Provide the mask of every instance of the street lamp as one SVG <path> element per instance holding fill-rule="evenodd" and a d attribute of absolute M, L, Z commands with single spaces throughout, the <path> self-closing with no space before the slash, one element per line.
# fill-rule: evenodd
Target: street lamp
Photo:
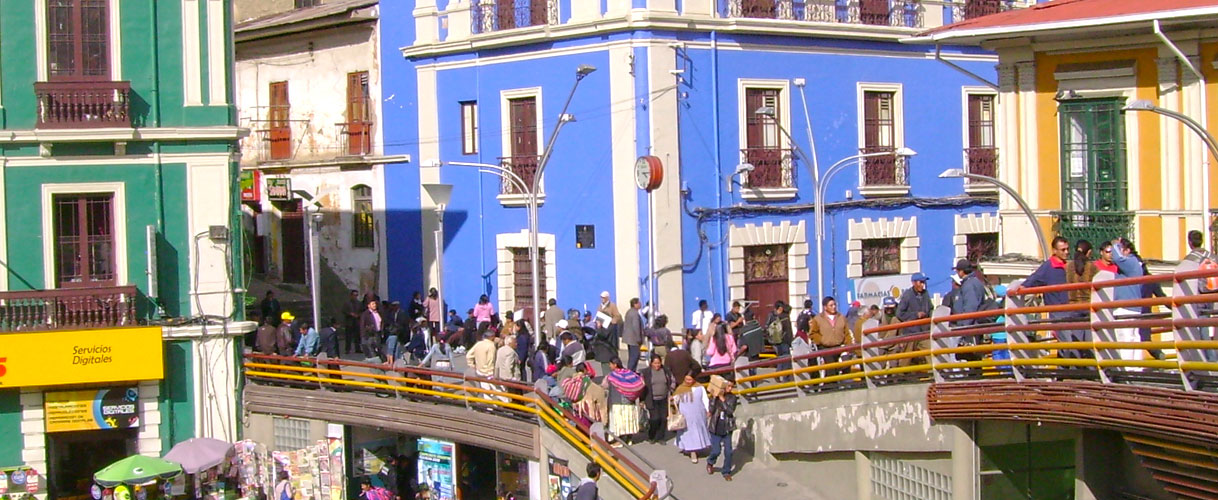
<path fill-rule="evenodd" d="M 306 221 L 307 237 L 309 249 L 310 293 L 312 304 L 311 310 L 313 327 L 318 328 L 321 321 L 320 314 L 320 257 L 318 247 L 318 227 L 322 219 L 321 206 L 309 192 L 302 190 L 292 190 L 294 194 L 310 204 L 305 207 L 308 214 Z M 307 210 L 311 207 L 311 211 Z"/>
<path fill-rule="evenodd" d="M 965 178 L 987 182 L 996 186 L 1001 189 L 1014 199 L 1028 218 L 1031 223 L 1034 230 L 1042 251 L 1042 258 L 1047 259 L 1050 255 L 1043 231 L 1031 209 L 1023 198 L 1011 187 L 995 178 L 987 176 L 965 172 L 963 169 L 957 168 L 944 170 L 939 176 L 941 178 Z"/>
<path fill-rule="evenodd" d="M 1183 123 L 1201 139 L 1213 156 L 1218 157 L 1218 141 L 1197 121 L 1181 113 L 1156 106 L 1152 101 L 1139 99 L 1130 101 L 1122 110 L 1127 111 L 1147 111 L 1172 118 Z M 1203 188 L 1202 215 L 1203 226 L 1210 204 L 1210 177 L 1209 154 L 1203 162 L 1202 179 Z M 1210 247 L 1210 231 L 1202 231 L 1206 248 Z"/>
<path fill-rule="evenodd" d="M 437 278 L 435 285 L 437 292 L 437 301 L 441 310 L 441 325 L 447 316 L 444 300 L 443 273 L 444 223 L 444 211 L 451 198 L 451 193 L 453 188 L 452 184 L 433 183 L 423 184 L 423 187 L 436 206 L 435 210 L 437 221 L 437 228 L 435 232 L 435 247 Z M 439 335 L 438 331 L 433 334 Z"/>
<path fill-rule="evenodd" d="M 901 147 L 892 152 L 863 153 L 843 158 L 828 168 L 823 177 L 817 180 L 816 186 L 816 197 L 814 201 L 815 211 L 815 230 L 817 242 L 817 267 L 818 293 L 823 300 L 824 295 L 823 271 L 824 209 L 824 193 L 830 179 L 846 166 L 866 158 L 884 156 L 911 157 L 917 155 L 916 151 L 906 147 Z"/>
<path fill-rule="evenodd" d="M 727 190 L 729 193 L 733 191 L 733 182 L 732 178 L 755 170 L 755 166 L 750 163 L 744 163 L 738 165 L 733 173 L 726 176 L 727 182 Z"/>
<path fill-rule="evenodd" d="M 532 311 L 531 325 L 533 329 L 534 338 L 540 341 L 539 335 L 541 296 L 539 282 L 538 211 L 538 196 L 540 183 L 554 147 L 556 138 L 564 125 L 575 120 L 574 116 L 566 112 L 580 82 L 588 75 L 597 70 L 593 65 L 582 64 L 577 67 L 575 80 L 560 111 L 558 120 L 549 138 L 532 179 L 531 188 L 528 192 L 528 198 L 530 226 L 530 257 L 532 300 L 533 304 Z"/>

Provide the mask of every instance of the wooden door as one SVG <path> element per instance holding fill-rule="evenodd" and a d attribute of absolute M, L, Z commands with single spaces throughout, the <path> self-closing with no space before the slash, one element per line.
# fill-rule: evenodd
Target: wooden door
<path fill-rule="evenodd" d="M 745 246 L 745 299 L 760 302 L 752 306 L 752 310 L 758 321 L 764 322 L 772 311 L 774 303 L 780 300 L 789 305 L 789 286 L 787 261 L 788 245 L 781 244 L 777 245 Z"/>
<path fill-rule="evenodd" d="M 369 100 L 368 72 L 363 72 L 348 73 L 347 88 L 347 154 L 355 156 L 364 155 L 370 153 L 371 132 Z"/>
<path fill-rule="evenodd" d="M 289 119 L 290 113 L 290 105 L 288 93 L 288 82 L 271 82 L 270 87 L 270 106 L 268 112 L 268 117 L 270 132 L 270 158 L 274 160 L 290 159 L 291 155 L 291 131 Z"/>
<path fill-rule="evenodd" d="M 510 99 L 511 168 L 527 185 L 531 185 L 536 171 L 538 160 L 538 149 L 536 103 L 536 97 Z"/>
<path fill-rule="evenodd" d="M 307 250 L 305 225 L 306 221 L 305 214 L 300 205 L 300 200 L 286 202 L 285 209 L 281 213 L 281 231 L 282 281 L 292 283 L 306 283 L 305 265 L 307 260 L 305 255 Z"/>
<path fill-rule="evenodd" d="M 514 308 L 518 310 L 525 309 L 525 317 L 530 319 L 533 305 L 532 294 L 532 282 L 530 253 L 528 248 L 513 248 L 513 270 Z M 545 265 L 545 248 L 539 248 L 539 259 L 538 268 L 539 288 L 542 301 L 544 302 L 546 286 Z"/>

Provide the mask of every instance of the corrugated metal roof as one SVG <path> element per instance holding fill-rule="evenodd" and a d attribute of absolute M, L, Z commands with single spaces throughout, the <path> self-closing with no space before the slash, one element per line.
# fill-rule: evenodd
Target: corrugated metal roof
<path fill-rule="evenodd" d="M 267 16 L 237 23 L 234 27 L 236 33 L 248 32 L 263 29 L 276 27 L 348 13 L 358 9 L 377 5 L 379 0 L 338 0 L 313 7 L 296 9 Z"/>

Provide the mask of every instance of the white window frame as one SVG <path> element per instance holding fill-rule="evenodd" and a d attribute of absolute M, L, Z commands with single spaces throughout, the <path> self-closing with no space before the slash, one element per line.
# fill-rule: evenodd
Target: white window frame
<path fill-rule="evenodd" d="M 747 136 L 747 116 L 756 111 L 745 109 L 747 89 L 771 89 L 779 91 L 779 122 L 784 130 L 791 131 L 790 79 L 770 79 L 740 78 L 737 85 L 738 103 L 738 150 L 743 150 L 748 147 Z M 751 188 L 744 185 L 747 178 L 747 173 L 740 175 L 740 187 L 741 197 L 746 200 L 753 201 L 786 200 L 794 199 L 798 195 L 798 190 L 794 183 L 791 187 L 771 188 Z M 793 147 L 785 134 L 779 132 L 779 148 L 788 149 Z M 739 163 L 744 163 L 743 157 Z M 791 176 L 794 180 L 794 171 Z"/>
<path fill-rule="evenodd" d="M 513 261 L 513 248 L 529 248 L 529 234 L 527 230 L 523 230 L 518 233 L 501 233 L 496 235 L 496 242 L 498 294 L 498 312 L 511 311 L 514 306 L 515 290 L 514 275 L 512 271 Z M 555 235 L 551 233 L 538 233 L 538 247 L 544 250 L 545 256 L 545 267 L 539 270 L 539 274 L 545 274 L 545 289 L 541 291 L 541 303 L 548 303 L 549 299 L 557 297 L 557 288 L 556 267 L 557 256 Z"/>
<path fill-rule="evenodd" d="M 1001 121 L 998 116 L 999 105 L 998 100 L 998 92 L 991 87 L 979 86 L 962 86 L 961 91 L 961 107 L 962 161 L 961 168 L 967 171 L 968 160 L 967 149 L 969 145 L 969 129 L 970 125 L 969 112 L 969 97 L 974 96 L 990 96 L 994 98 L 992 112 L 994 116 L 994 147 L 997 151 L 999 140 L 999 135 L 998 131 Z M 985 182 L 969 182 L 965 179 L 964 186 L 965 193 L 995 193 L 999 190 L 995 185 Z"/>
<path fill-rule="evenodd" d="M 880 239 L 901 238 L 900 251 L 900 274 L 909 274 L 921 272 L 919 257 L 920 239 L 918 235 L 918 217 L 914 216 L 907 219 L 901 217 L 872 219 L 866 217 L 859 220 L 851 219 L 848 223 L 848 232 L 847 249 L 848 257 L 847 278 L 854 279 L 868 277 L 863 275 L 862 242 L 867 239 Z"/>
<path fill-rule="evenodd" d="M 55 277 L 55 244 L 53 199 L 55 195 L 106 193 L 113 195 L 112 213 L 114 229 L 114 239 L 116 286 L 124 286 L 128 284 L 127 226 L 125 188 L 125 184 L 121 182 L 106 182 L 102 183 L 82 183 L 42 184 L 41 200 L 44 272 L 44 289 L 55 289 L 59 286 Z"/>
<path fill-rule="evenodd" d="M 964 258 L 967 253 L 967 236 L 971 234 L 980 234 L 997 233 L 999 238 L 999 255 L 1003 255 L 1002 246 L 1001 218 L 997 214 L 987 213 L 975 213 L 971 214 L 954 214 L 954 234 L 953 239 L 954 259 Z"/>
<path fill-rule="evenodd" d="M 35 12 L 35 28 L 36 67 L 37 82 L 48 82 L 49 74 L 47 66 L 48 60 L 48 44 L 47 39 L 49 27 L 46 0 L 34 0 Z M 110 81 L 122 81 L 121 46 L 121 27 L 120 0 L 108 0 L 109 23 L 108 27 L 109 41 Z"/>
<path fill-rule="evenodd" d="M 870 92 L 893 92 L 894 133 L 893 147 L 899 149 L 905 147 L 904 124 L 903 83 L 867 82 L 857 82 L 856 91 L 857 119 L 856 123 L 858 151 L 865 147 L 865 93 Z M 859 193 L 864 196 L 903 196 L 908 194 L 910 190 L 909 182 L 904 186 L 863 186 L 863 181 L 860 176 L 856 181 L 859 188 Z"/>
<path fill-rule="evenodd" d="M 479 116 L 478 101 L 474 100 L 467 101 L 459 101 L 459 105 L 461 113 L 462 141 L 462 155 L 476 155 L 479 151 L 479 145 L 478 122 Z"/>
<path fill-rule="evenodd" d="M 537 141 L 539 153 L 545 150 L 544 133 L 542 87 L 530 87 L 526 88 L 500 90 L 501 156 L 512 156 L 511 139 L 510 100 L 521 98 L 534 97 L 536 105 Z M 497 198 L 503 206 L 521 207 L 528 204 L 528 194 L 499 194 Z M 538 183 L 537 203 L 542 204 L 545 199 L 545 181 L 543 176 Z"/>

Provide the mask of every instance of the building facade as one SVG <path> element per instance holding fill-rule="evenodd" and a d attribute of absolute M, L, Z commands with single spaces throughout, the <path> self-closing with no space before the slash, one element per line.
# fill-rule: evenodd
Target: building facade
<path fill-rule="evenodd" d="M 230 4 L 227 0 L 186 0 L 166 2 L 123 2 L 116 0 L 41 0 L 0 4 L 0 128 L 4 129 L 0 143 L 0 262 L 0 332 L 0 431 L 10 437 L 0 444 L 0 467 L 18 467 L 39 477 L 38 497 L 85 496 L 92 473 L 114 460 L 136 453 L 159 456 L 179 441 L 198 436 L 237 439 L 236 363 L 242 335 L 253 327 L 239 319 L 244 283 L 241 233 L 236 228 L 237 196 L 236 142 L 241 136 L 232 106 Z"/>
<path fill-rule="evenodd" d="M 933 291 L 947 291 L 953 259 L 969 252 L 991 252 L 998 230 L 994 192 L 979 184 L 962 191 L 958 183 L 936 177 L 946 165 L 993 174 L 997 156 L 993 54 L 954 46 L 929 48 L 898 43 L 921 29 L 1011 7 L 1000 2 L 816 2 L 688 1 L 610 2 L 600 5 L 557 0 L 520 3 L 419 1 L 414 7 L 398 6 L 395 18 L 413 14 L 414 25 L 384 33 L 385 47 L 400 47 L 404 62 L 386 62 L 386 92 L 417 102 L 417 113 L 402 116 L 404 140 L 425 168 L 387 175 L 388 192 L 422 206 L 423 275 L 427 284 L 438 282 L 434 254 L 435 204 L 418 185 L 440 182 L 455 185 L 444 215 L 444 262 L 443 279 L 449 303 L 463 310 L 480 294 L 488 293 L 501 311 L 531 303 L 524 197 L 512 184 L 452 162 L 501 165 L 527 180 L 533 177 L 561 113 L 568 113 L 543 176 L 539 217 L 543 298 L 556 298 L 561 307 L 593 308 L 603 289 L 622 305 L 635 296 L 682 321 L 702 298 L 717 311 L 740 299 L 761 301 L 763 315 L 777 299 L 798 305 L 828 295 L 879 302 L 883 291 L 908 287 L 911 273 L 931 273 Z M 635 164 L 643 156 L 655 157 L 664 167 L 663 183 L 651 192 L 638 189 Z M 390 257 L 390 291 L 419 270 L 410 259 Z M 825 219 L 818 239 L 814 206 L 817 184 L 824 184 Z M 595 67 L 570 95 L 580 65 Z M 837 160 L 845 160 L 839 174 L 827 177 Z"/>
<path fill-rule="evenodd" d="M 323 310 L 327 316 L 338 312 L 349 288 L 385 295 L 386 260 L 384 171 L 388 168 L 404 168 L 408 157 L 384 155 L 379 6 L 376 0 L 346 0 L 323 2 L 236 1 L 236 98 L 240 124 L 252 132 L 242 143 L 243 227 L 250 237 L 255 280 L 291 289 L 290 285 L 311 283 L 308 214 L 320 214 L 316 229 Z"/>
<path fill-rule="evenodd" d="M 1147 111 L 1125 111 L 1125 107 L 1150 105 L 1187 116 L 1207 129 L 1216 118 L 1215 58 L 1218 54 L 1218 37 L 1198 24 L 1211 22 L 1218 9 L 1212 2 L 1170 1 L 1112 6 L 1093 0 L 1066 0 L 1046 6 L 974 20 L 924 34 L 919 40 L 928 43 L 965 43 L 994 49 L 999 55 L 999 115 L 1004 125 L 997 144 L 1010 153 L 999 157 L 1000 177 L 1024 196 L 1044 234 L 1059 234 L 1072 241 L 1083 238 L 1095 243 L 1121 236 L 1130 237 L 1144 258 L 1172 263 L 1188 253 L 1185 237 L 1189 230 L 1202 230 L 1212 250 L 1215 230 L 1213 160 L 1203 141 L 1181 121 Z M 1003 252 L 1039 255 L 1034 240 L 1026 237 L 1033 225 L 1012 199 L 1003 195 L 1000 207 Z"/>

